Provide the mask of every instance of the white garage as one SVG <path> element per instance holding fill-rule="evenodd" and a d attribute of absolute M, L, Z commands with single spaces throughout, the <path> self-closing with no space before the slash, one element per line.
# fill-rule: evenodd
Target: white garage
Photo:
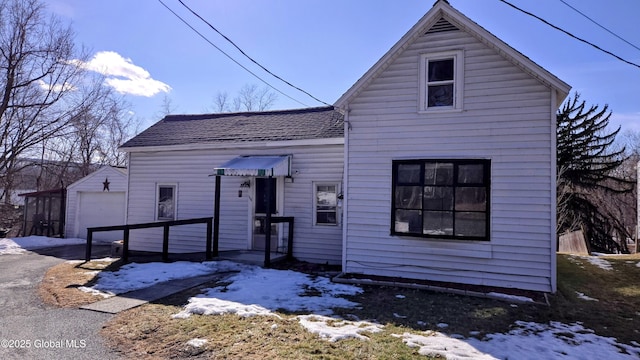
<path fill-rule="evenodd" d="M 105 166 L 68 186 L 67 189 L 65 237 L 70 238 L 86 238 L 88 227 L 119 225 L 125 224 L 126 195 L 127 185 L 127 169 Z M 94 241 L 110 241 L 122 239 L 122 231 L 102 232 L 94 233 Z"/>

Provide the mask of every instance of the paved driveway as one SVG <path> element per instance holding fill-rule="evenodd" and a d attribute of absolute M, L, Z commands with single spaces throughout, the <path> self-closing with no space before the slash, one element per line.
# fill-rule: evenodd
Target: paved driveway
<path fill-rule="evenodd" d="M 47 269 L 68 259 L 83 259 L 84 246 L 69 246 L 64 248 L 58 248 L 17 255 L 0 255 L 0 359 L 119 359 L 118 354 L 107 349 L 98 333 L 104 323 L 110 319 L 113 315 L 78 309 L 60 309 L 42 303 L 37 294 L 38 285 Z"/>

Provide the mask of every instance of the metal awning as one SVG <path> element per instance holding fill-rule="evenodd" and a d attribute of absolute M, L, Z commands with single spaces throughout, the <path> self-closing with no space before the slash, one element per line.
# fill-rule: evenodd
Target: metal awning
<path fill-rule="evenodd" d="M 233 159 L 218 167 L 214 168 L 215 172 L 213 175 L 224 176 L 291 176 L 291 155 L 251 155 L 249 156 L 240 156 Z"/>

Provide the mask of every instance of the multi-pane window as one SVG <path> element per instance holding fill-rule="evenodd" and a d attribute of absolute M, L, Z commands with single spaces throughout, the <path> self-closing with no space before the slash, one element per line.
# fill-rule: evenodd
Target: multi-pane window
<path fill-rule="evenodd" d="M 452 106 L 454 105 L 454 58 L 448 58 L 447 59 L 431 60 L 427 60 L 427 107 Z"/>
<path fill-rule="evenodd" d="M 314 203 L 315 209 L 315 225 L 338 225 L 338 184 L 314 184 L 315 192 L 315 199 Z"/>
<path fill-rule="evenodd" d="M 403 235 L 452 239 L 481 240 L 489 240 L 489 198 L 490 162 L 486 160 L 400 160 L 393 162 L 393 196 L 391 233 L 397 235 Z"/>
<path fill-rule="evenodd" d="M 427 111 L 433 110 L 462 109 L 463 64 L 461 50 L 452 52 L 424 55 L 421 58 L 421 99 L 420 110 Z"/>
<path fill-rule="evenodd" d="M 157 185 L 157 211 L 156 220 L 175 220 L 176 216 L 176 185 Z"/>

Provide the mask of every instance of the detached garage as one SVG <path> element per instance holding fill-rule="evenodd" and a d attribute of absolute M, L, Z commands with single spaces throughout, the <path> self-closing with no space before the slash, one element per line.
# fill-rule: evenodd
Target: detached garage
<path fill-rule="evenodd" d="M 126 196 L 127 186 L 127 169 L 105 166 L 68 186 L 67 191 L 65 238 L 86 238 L 87 228 L 92 227 L 116 225 L 121 225 L 125 223 Z M 101 241 L 110 241 L 122 239 L 122 232 L 116 231 L 114 232 L 102 232 L 94 234 L 94 240 Z"/>

